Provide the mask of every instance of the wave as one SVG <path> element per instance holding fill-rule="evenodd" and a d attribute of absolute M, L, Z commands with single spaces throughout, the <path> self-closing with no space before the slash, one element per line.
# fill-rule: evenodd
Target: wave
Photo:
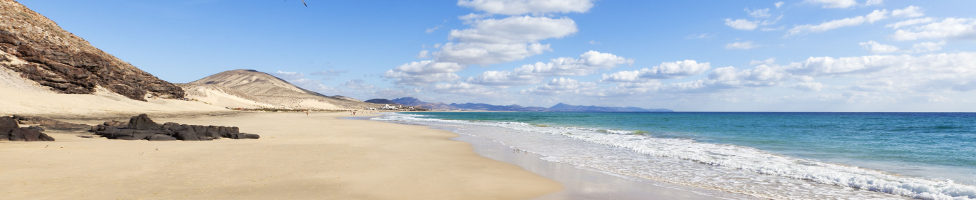
<path fill-rule="evenodd" d="M 960 184 L 949 180 L 931 180 L 923 178 L 902 176 L 877 170 L 778 155 L 753 148 L 733 145 L 705 143 L 687 139 L 647 137 L 647 132 L 635 131 L 540 125 L 517 122 L 497 122 L 450 120 L 426 118 L 422 115 L 400 113 L 387 115 L 373 119 L 383 121 L 440 123 L 499 127 L 524 132 L 563 136 L 575 140 L 614 147 L 653 157 L 678 159 L 712 167 L 747 172 L 759 175 L 767 175 L 843 187 L 858 190 L 870 191 L 921 199 L 976 199 L 976 186 Z M 557 162 L 563 162 L 559 158 L 542 156 L 546 159 Z M 600 166 L 587 166 L 600 169 Z"/>

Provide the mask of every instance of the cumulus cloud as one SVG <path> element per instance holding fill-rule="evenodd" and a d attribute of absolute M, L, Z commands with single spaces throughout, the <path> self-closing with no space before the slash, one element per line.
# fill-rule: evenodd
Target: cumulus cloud
<path fill-rule="evenodd" d="M 457 5 L 464 7 L 469 7 L 486 13 L 495 14 L 511 15 L 534 14 L 559 13 L 582 13 L 586 12 L 594 6 L 592 0 L 459 0 Z"/>
<path fill-rule="evenodd" d="M 891 53 L 896 52 L 900 49 L 898 47 L 890 45 L 881 44 L 877 42 L 872 40 L 872 41 L 863 42 L 859 43 L 859 45 L 873 53 L 877 54 L 882 53 Z"/>
<path fill-rule="evenodd" d="M 745 41 L 743 42 L 735 42 L 726 44 L 725 48 L 727 49 L 740 50 L 745 50 L 752 49 L 758 47 L 757 45 L 753 44 L 753 42 L 751 41 Z"/>
<path fill-rule="evenodd" d="M 456 80 L 460 77 L 454 73 L 465 68 L 457 63 L 443 62 L 436 62 L 432 60 L 425 60 L 404 64 L 388 71 L 384 75 L 385 77 L 395 80 L 398 84 L 415 85 L 419 85 L 441 81 L 451 81 Z"/>
<path fill-rule="evenodd" d="M 434 86 L 434 90 L 438 92 L 456 94 L 463 94 L 480 96 L 498 94 L 497 90 L 482 86 L 468 83 L 464 82 L 456 82 L 454 83 L 439 83 Z"/>
<path fill-rule="evenodd" d="M 935 20 L 933 19 L 935 18 L 927 17 L 925 18 L 917 18 L 905 20 L 889 24 L 884 27 L 886 27 L 894 29 L 898 29 L 904 27 L 912 26 L 920 24 L 929 23 Z"/>
<path fill-rule="evenodd" d="M 756 9 L 754 10 L 746 8 L 745 10 L 749 16 L 753 17 L 754 18 L 766 18 L 771 16 L 769 13 L 769 8 L 760 9 Z"/>
<path fill-rule="evenodd" d="M 893 39 L 903 41 L 909 40 L 930 39 L 976 38 L 976 19 L 972 18 L 946 18 L 941 21 L 934 22 L 923 25 L 897 30 L 892 36 Z"/>
<path fill-rule="evenodd" d="M 824 87 L 823 83 L 810 81 L 806 81 L 804 82 L 799 82 L 795 84 L 794 88 L 807 91 L 821 91 Z"/>
<path fill-rule="evenodd" d="M 865 23 L 873 23 L 880 20 L 887 19 L 889 11 L 885 10 L 875 10 L 870 13 L 866 15 L 840 19 L 824 22 L 820 24 L 814 25 L 810 24 L 802 25 L 798 25 L 789 30 L 787 35 L 795 35 L 805 33 L 819 32 L 823 32 L 839 28 L 852 26 L 856 26 L 861 25 Z"/>
<path fill-rule="evenodd" d="M 442 45 L 440 51 L 432 54 L 438 61 L 459 63 L 463 65 L 474 64 L 492 64 L 519 60 L 551 50 L 548 44 L 540 44 L 541 40 L 564 37 L 578 31 L 575 22 L 568 18 L 558 18 L 523 16 L 514 16 L 501 19 L 479 19 L 471 22 L 472 28 L 460 30 L 452 30 L 448 38 L 454 41 Z"/>
<path fill-rule="evenodd" d="M 759 21 L 752 21 L 745 19 L 732 19 L 726 18 L 725 21 L 725 25 L 735 29 L 742 30 L 754 30 L 758 27 L 759 23 Z"/>
<path fill-rule="evenodd" d="M 884 1 L 882 0 L 866 0 L 866 2 L 864 4 L 867 6 L 879 5 L 883 4 Z"/>
<path fill-rule="evenodd" d="M 967 73 L 971 74 L 976 72 L 976 53 L 968 52 L 948 54 L 928 54 L 919 56 L 903 55 L 877 55 L 853 57 L 811 57 L 802 62 L 793 63 L 787 70 L 793 73 L 803 75 L 827 76 L 871 73 L 891 69 L 896 69 L 909 72 L 913 72 L 928 71 L 932 74 L 941 73 Z"/>
<path fill-rule="evenodd" d="M 925 16 L 921 8 L 917 6 L 912 5 L 902 9 L 897 9 L 892 11 L 891 15 L 894 17 L 904 17 L 908 18 L 919 17 Z"/>
<path fill-rule="evenodd" d="M 701 74 L 708 70 L 711 67 L 709 62 L 700 63 L 694 60 L 681 60 L 683 61 L 665 62 L 652 68 L 644 68 L 632 71 L 621 71 L 609 74 L 604 74 L 602 79 L 603 81 L 618 82 L 639 82 L 646 81 L 650 79 L 666 79 L 682 77 Z"/>
<path fill-rule="evenodd" d="M 569 93 L 574 94 L 586 94 L 595 89 L 596 87 L 596 83 L 590 82 L 583 82 L 568 78 L 561 77 L 559 78 L 555 78 L 543 85 L 533 88 L 522 90 L 522 93 L 527 94 L 533 94 L 548 95 Z"/>
<path fill-rule="evenodd" d="M 779 2 L 775 2 L 774 5 L 777 9 L 778 8 L 782 7 L 785 3 L 781 1 L 777 1 Z"/>
<path fill-rule="evenodd" d="M 824 8 L 849 8 L 854 6 L 858 3 L 854 0 L 805 0 L 805 2 L 814 4 L 818 4 L 822 6 Z"/>
<path fill-rule="evenodd" d="M 512 71 L 486 71 L 476 77 L 469 78 L 468 82 L 487 85 L 500 85 L 505 86 L 529 84 L 538 82 L 547 77 L 554 76 L 582 76 L 591 74 L 601 70 L 611 69 L 619 65 L 633 63 L 633 60 L 618 56 L 613 54 L 600 52 L 591 50 L 581 54 L 578 58 L 564 57 L 556 58 L 552 59 L 548 62 L 539 62 L 532 64 L 526 64 Z"/>
<path fill-rule="evenodd" d="M 923 42 L 914 44 L 913 47 L 914 52 L 919 53 L 938 51 L 942 49 L 942 47 L 947 43 L 944 41 L 940 41 L 938 42 Z"/>

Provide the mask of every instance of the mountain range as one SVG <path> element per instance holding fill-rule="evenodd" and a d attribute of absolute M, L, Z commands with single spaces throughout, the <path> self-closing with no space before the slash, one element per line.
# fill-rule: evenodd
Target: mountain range
<path fill-rule="evenodd" d="M 365 102 L 380 104 L 397 104 L 407 106 L 417 106 L 433 110 L 458 110 L 481 111 L 511 111 L 534 112 L 673 112 L 672 110 L 666 109 L 648 109 L 636 107 L 615 107 L 593 106 L 588 106 L 572 105 L 560 103 L 548 108 L 542 107 L 528 107 L 517 105 L 496 105 L 480 103 L 450 103 L 452 104 L 426 102 L 413 97 L 403 97 L 390 100 L 388 99 L 370 99 Z"/>

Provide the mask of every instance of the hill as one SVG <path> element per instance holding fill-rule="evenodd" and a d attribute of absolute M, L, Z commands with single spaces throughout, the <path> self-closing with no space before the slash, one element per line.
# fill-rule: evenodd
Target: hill
<path fill-rule="evenodd" d="M 303 89 L 277 77 L 266 73 L 253 70 L 231 70 L 212 75 L 186 84 L 179 84 L 187 93 L 187 98 L 218 106 L 230 108 L 259 109 L 263 108 L 284 109 L 344 110 L 353 109 L 366 109 L 380 106 L 375 104 L 359 101 L 351 98 L 340 96 L 327 96 L 311 91 Z"/>
<path fill-rule="evenodd" d="M 20 76 L 58 93 L 69 94 L 93 94 L 101 88 L 134 100 L 145 101 L 147 96 L 178 99 L 184 97 L 184 92 L 180 87 L 160 79 L 93 46 L 82 38 L 64 30 L 51 20 L 12 0 L 0 0 L 0 67 L 15 71 Z"/>

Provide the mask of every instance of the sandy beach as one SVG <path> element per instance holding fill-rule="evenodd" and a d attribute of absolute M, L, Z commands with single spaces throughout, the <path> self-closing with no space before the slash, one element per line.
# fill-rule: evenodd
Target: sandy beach
<path fill-rule="evenodd" d="M 530 199 L 562 190 L 560 184 L 510 164 L 478 156 L 467 143 L 451 140 L 456 134 L 424 127 L 359 120 L 346 120 L 347 113 L 314 113 L 310 116 L 300 113 L 242 113 L 232 115 L 165 118 L 153 118 L 158 122 L 236 126 L 243 132 L 261 134 L 261 140 L 169 141 L 162 142 L 109 140 L 102 138 L 82 138 L 77 135 L 87 133 L 49 132 L 56 142 L 0 142 L 0 159 L 6 160 L 0 168 L 0 192 L 4 199 L 306 199 Z"/>

